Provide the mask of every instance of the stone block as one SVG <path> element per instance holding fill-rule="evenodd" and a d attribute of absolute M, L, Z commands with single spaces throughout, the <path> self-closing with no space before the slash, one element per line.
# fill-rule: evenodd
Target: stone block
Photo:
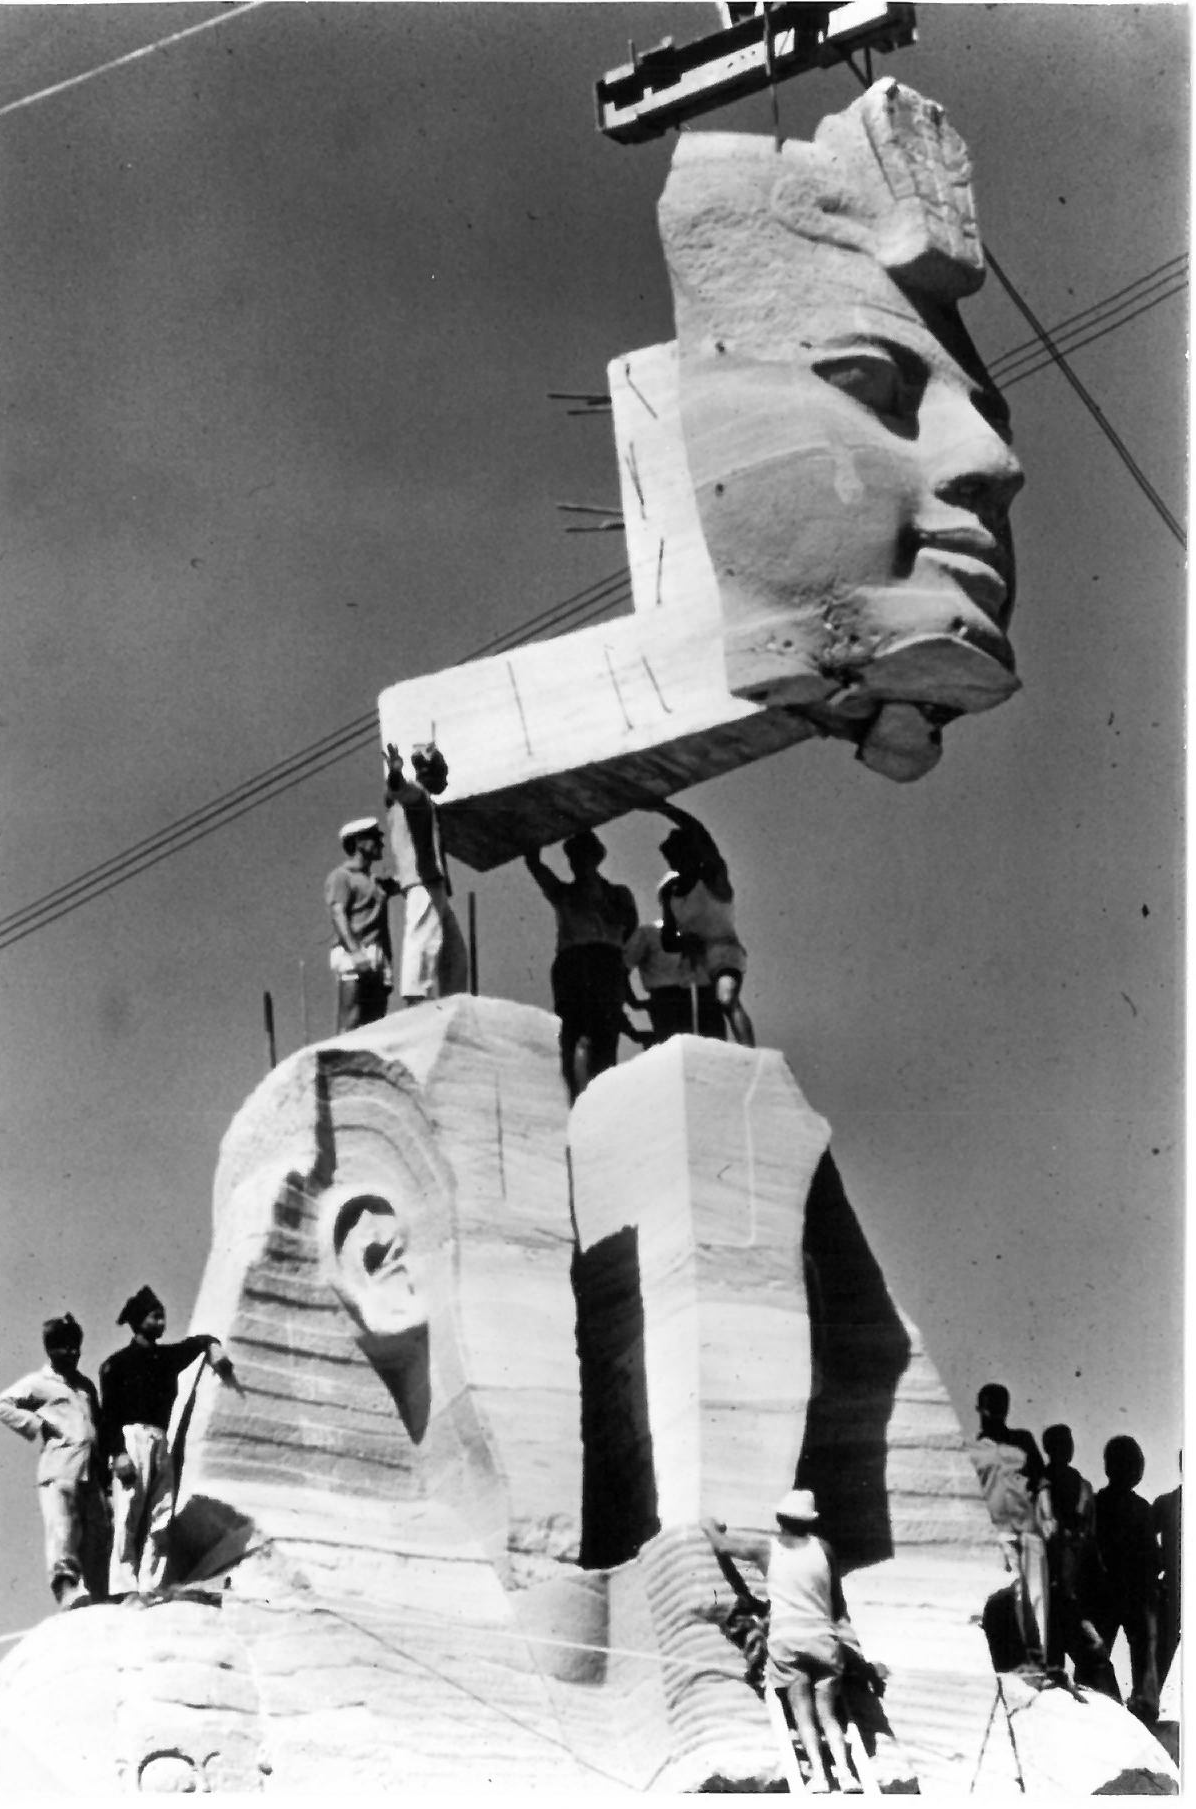
<path fill-rule="evenodd" d="M 478 869 L 492 866 L 819 734 L 854 742 L 865 765 L 900 781 L 921 777 L 939 758 L 942 727 L 957 716 L 994 707 L 1018 688 L 1007 632 L 1015 588 L 1008 508 L 1021 482 L 1003 404 L 959 318 L 956 302 L 984 279 L 966 150 L 937 106 L 894 81 L 881 81 L 804 143 L 707 132 L 681 135 L 659 211 L 675 304 L 677 341 L 615 358 L 609 380 L 634 614 L 387 688 L 379 700 L 383 744 L 437 740 L 450 766 L 441 808 L 445 847 Z"/>

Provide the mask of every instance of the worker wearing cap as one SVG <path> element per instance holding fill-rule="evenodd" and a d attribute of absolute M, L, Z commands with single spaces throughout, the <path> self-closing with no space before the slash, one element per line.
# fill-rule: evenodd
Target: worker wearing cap
<path fill-rule="evenodd" d="M 770 1604 L 765 1678 L 768 1688 L 786 1692 L 811 1771 L 810 1790 L 822 1793 L 831 1789 L 821 1754 L 822 1740 L 828 1747 L 842 1792 L 858 1793 L 861 1787 L 850 1767 L 839 1712 L 840 1685 L 847 1653 L 876 1689 L 883 1689 L 882 1674 L 865 1661 L 858 1636 L 848 1617 L 837 1562 L 831 1546 L 814 1532 L 820 1518 L 812 1491 L 793 1488 L 775 1506 L 778 1533 L 768 1539 L 726 1537 L 726 1528 L 711 1519 L 702 1524 L 716 1551 L 753 1559 L 765 1573 Z"/>
<path fill-rule="evenodd" d="M 336 1029 L 339 1034 L 384 1017 L 392 984 L 388 899 L 398 888 L 394 880 L 374 876 L 371 869 L 382 857 L 383 834 L 376 817 L 363 817 L 343 824 L 339 836 L 347 859 L 327 876 L 324 892 L 337 942 L 330 955 L 330 964 L 338 980 Z"/>
<path fill-rule="evenodd" d="M 216 1337 L 198 1333 L 170 1345 L 160 1342 L 166 1325 L 165 1307 L 150 1287 L 144 1286 L 126 1301 L 116 1323 L 130 1326 L 131 1342 L 100 1365 L 100 1447 L 111 1465 L 114 1531 L 110 1578 L 111 1596 L 151 1595 L 162 1587 L 166 1573 L 170 1527 L 174 1512 L 175 1473 L 167 1434 L 180 1373 L 202 1355 L 222 1382 L 232 1380 L 233 1366 Z"/>
<path fill-rule="evenodd" d="M 623 949 L 637 927 L 637 906 L 629 888 L 609 882 L 598 872 L 607 850 L 597 835 L 589 828 L 567 839 L 562 847 L 573 874 L 572 882 L 563 881 L 545 864 L 538 849 L 526 855 L 527 868 L 557 916 L 557 950 L 551 971 L 553 1007 L 559 1018 L 562 1071 L 573 1101 L 595 1076 L 615 1064 L 628 989 Z"/>
<path fill-rule="evenodd" d="M 29 1441 L 40 1442 L 37 1476 L 39 1504 L 44 1525 L 46 1562 L 51 1590 L 61 1608 L 71 1608 L 106 1599 L 110 1527 L 103 1487 L 103 1466 L 99 1451 L 100 1408 L 95 1386 L 78 1368 L 83 1332 L 70 1312 L 44 1321 L 42 1334 L 47 1363 L 0 1393 L 0 1421 Z"/>
<path fill-rule="evenodd" d="M 451 886 L 443 850 L 436 798 L 447 788 L 449 767 L 435 742 L 415 744 L 412 755 L 413 778 L 405 775 L 403 758 L 394 743 L 387 744 L 386 801 L 390 842 L 398 889 L 406 903 L 399 979 L 400 992 L 408 1006 L 469 990 L 469 965 L 464 940 L 450 902 Z"/>

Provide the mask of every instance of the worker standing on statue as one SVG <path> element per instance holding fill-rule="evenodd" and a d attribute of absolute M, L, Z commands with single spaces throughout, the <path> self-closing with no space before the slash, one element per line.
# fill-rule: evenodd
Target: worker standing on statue
<path fill-rule="evenodd" d="M 330 873 L 325 883 L 325 896 L 337 942 L 330 955 L 330 964 L 338 980 L 336 1034 L 340 1034 L 384 1017 L 392 985 L 391 946 L 387 911 L 389 898 L 398 888 L 393 880 L 374 876 L 371 869 L 382 858 L 383 835 L 376 817 L 352 820 L 341 827 L 340 838 L 347 859 Z"/>
<path fill-rule="evenodd" d="M 846 1609 L 837 1559 L 830 1544 L 815 1533 L 819 1516 L 814 1494 L 806 1489 L 790 1489 L 774 1510 L 779 1532 L 766 1541 L 756 1537 L 727 1537 L 723 1524 L 707 1519 L 701 1523 L 716 1552 L 752 1559 L 766 1576 L 769 1602 L 765 1683 L 788 1697 L 794 1723 L 811 1770 L 810 1791 L 824 1794 L 831 1789 L 820 1747 L 825 1740 L 843 1793 L 859 1793 L 862 1788 L 850 1766 L 840 1715 L 841 1682 L 847 1653 L 874 1687 L 882 1690 L 881 1674 L 868 1663 Z"/>
<path fill-rule="evenodd" d="M 161 1589 L 167 1571 L 169 1534 L 174 1510 L 175 1474 L 167 1433 L 180 1373 L 202 1355 L 222 1381 L 232 1380 L 233 1367 L 216 1337 L 200 1333 L 169 1345 L 161 1343 L 166 1322 L 164 1306 L 149 1286 L 143 1286 L 123 1307 L 116 1323 L 130 1326 L 131 1342 L 100 1365 L 101 1447 L 111 1464 L 114 1529 L 109 1592 L 116 1598 L 139 1593 L 144 1598 Z"/>
<path fill-rule="evenodd" d="M 647 1011 L 652 1027 L 648 1045 L 659 1044 L 682 1032 L 720 1040 L 725 1039 L 725 1023 L 714 988 L 705 972 L 678 949 L 668 950 L 663 946 L 664 918 L 638 926 L 624 947 L 626 969 L 637 974 L 646 994 L 646 1000 L 633 1002 Z"/>
<path fill-rule="evenodd" d="M 1049 1669 L 1062 1669 L 1065 1655 L 1073 1659 L 1075 1682 L 1114 1696 L 1118 1693 L 1108 1654 L 1093 1621 L 1098 1558 L 1095 1539 L 1095 1498 L 1092 1486 L 1073 1465 L 1074 1442 L 1070 1428 L 1062 1423 L 1045 1427 L 1042 1437 L 1054 1530 L 1046 1545 L 1050 1590 L 1048 1617 L 1047 1662 Z"/>
<path fill-rule="evenodd" d="M 637 926 L 637 906 L 629 888 L 609 882 L 598 872 L 607 851 L 597 835 L 587 828 L 562 844 L 574 878 L 567 883 L 546 866 L 538 849 L 526 855 L 526 867 L 557 916 L 557 950 L 551 972 L 553 1008 L 559 1018 L 562 1073 L 574 1101 L 592 1078 L 615 1064 L 628 986 L 623 949 Z"/>
<path fill-rule="evenodd" d="M 1048 1634 L 1049 1577 L 1045 1544 L 1055 1533 L 1050 1491 L 1042 1456 L 1029 1430 L 1008 1428 L 1009 1391 L 999 1383 L 987 1383 L 979 1389 L 976 1405 L 981 1427 L 973 1455 L 986 1504 L 1005 1551 L 1006 1562 L 1015 1579 L 1015 1605 L 1019 1632 L 1028 1658 L 1040 1666 L 1045 1666 Z"/>
<path fill-rule="evenodd" d="M 39 1504 L 44 1526 L 46 1562 L 51 1590 L 61 1609 L 106 1600 L 110 1523 L 103 1488 L 103 1464 L 99 1449 L 100 1408 L 95 1385 L 78 1370 L 83 1332 L 70 1312 L 44 1321 L 42 1334 L 47 1363 L 0 1393 L 0 1421 L 31 1442 L 40 1441 L 37 1475 Z"/>
<path fill-rule="evenodd" d="M 1095 1535 L 1100 1568 L 1094 1617 L 1097 1631 L 1110 1654 L 1119 1631 L 1124 1630 L 1129 1650 L 1132 1688 L 1126 1708 L 1149 1726 L 1158 1719 L 1159 1693 L 1156 1644 L 1160 1554 L 1149 1503 L 1136 1491 L 1145 1471 L 1144 1454 L 1134 1437 L 1120 1433 L 1106 1443 L 1103 1455 L 1107 1485 L 1095 1496 Z"/>
<path fill-rule="evenodd" d="M 654 807 L 675 825 L 660 847 L 671 868 L 660 889 L 664 926 L 663 947 L 680 951 L 706 972 L 715 988 L 717 1000 L 733 1040 L 742 1045 L 755 1046 L 754 1030 L 740 997 L 747 954 L 735 931 L 734 894 L 725 860 L 709 832 L 689 813 L 667 802 Z"/>
<path fill-rule="evenodd" d="M 415 744 L 412 755 L 413 778 L 406 777 L 403 759 L 394 743 L 387 745 L 386 801 L 391 849 L 397 884 L 405 900 L 404 936 L 400 961 L 399 988 L 407 1006 L 469 990 L 469 964 L 465 943 L 450 902 L 451 890 L 443 849 L 436 798 L 447 788 L 448 768 L 444 756 L 434 742 Z"/>

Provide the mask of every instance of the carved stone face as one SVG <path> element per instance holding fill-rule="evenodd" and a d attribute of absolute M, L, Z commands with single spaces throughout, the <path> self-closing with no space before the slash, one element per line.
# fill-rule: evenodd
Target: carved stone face
<path fill-rule="evenodd" d="M 961 322 L 956 303 L 984 279 L 966 150 L 934 104 L 895 83 L 879 83 L 843 113 L 822 122 L 812 142 L 771 143 L 736 134 L 688 134 L 680 140 L 659 210 L 677 315 L 679 399 L 687 462 L 719 594 L 729 689 L 756 702 L 794 708 L 837 733 L 851 733 L 867 762 L 896 777 L 914 777 L 937 759 L 938 728 L 956 714 L 993 707 L 1018 687 L 1006 632 L 1013 603 L 1014 565 L 1008 512 L 1023 476 L 1009 445 L 1008 414 Z"/>
<path fill-rule="evenodd" d="M 952 312 L 920 309 L 865 255 L 822 246 L 822 305 L 802 315 L 799 339 L 786 335 L 785 356 L 767 359 L 737 351 L 724 340 L 704 341 L 682 365 L 682 404 L 691 474 L 727 620 L 729 649 L 756 653 L 759 685 L 803 674 L 849 679 L 911 639 L 955 642 L 926 651 L 924 684 L 907 658 L 890 694 L 952 708 L 969 707 L 965 692 L 992 661 L 991 681 L 1004 695 L 1012 662 L 1004 631 L 1014 602 L 1014 564 L 1008 509 L 1023 477 L 1008 443 L 1008 415 Z"/>

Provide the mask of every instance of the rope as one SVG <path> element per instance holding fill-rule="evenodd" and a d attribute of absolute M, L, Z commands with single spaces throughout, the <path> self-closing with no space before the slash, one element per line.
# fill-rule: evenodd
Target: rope
<path fill-rule="evenodd" d="M 1110 442 L 1130 473 L 1180 544 L 1186 548 L 1186 536 L 1183 529 L 1135 461 L 1124 442 L 1111 426 L 1097 404 L 1072 370 L 1051 336 L 1017 290 L 986 243 L 984 250 L 986 260 L 1009 297 L 1033 329 L 1068 382 Z"/>
<path fill-rule="evenodd" d="M 345 725 L 149 837 L 88 870 L 61 887 L 0 919 L 0 951 L 9 947 L 195 843 L 370 744 L 377 735 L 376 715 L 372 712 Z M 496 638 L 465 658 L 476 658 L 567 626 L 585 627 L 628 600 L 630 593 L 625 573 L 616 573 L 529 619 L 521 627 Z"/>
<path fill-rule="evenodd" d="M 0 118 L 67 91 L 118 68 L 128 65 L 190 37 L 218 26 L 238 15 L 250 12 L 265 4 L 265 0 L 242 0 L 241 4 L 228 6 L 222 13 L 168 35 L 150 44 L 131 51 L 69 78 L 0 106 Z"/>

